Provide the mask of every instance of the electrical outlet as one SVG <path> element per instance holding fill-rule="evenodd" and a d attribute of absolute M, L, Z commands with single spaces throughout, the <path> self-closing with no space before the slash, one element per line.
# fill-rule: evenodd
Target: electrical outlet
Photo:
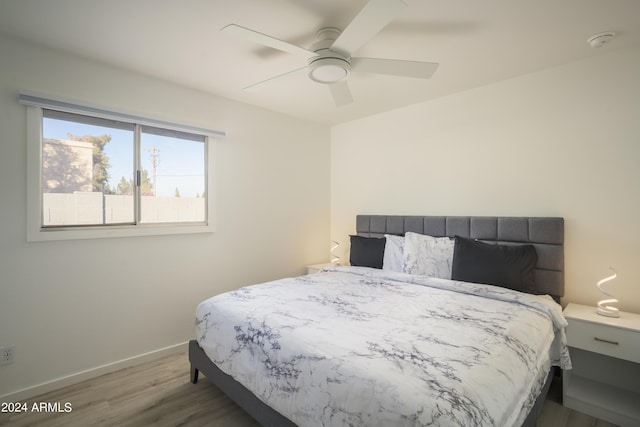
<path fill-rule="evenodd" d="M 0 364 L 8 364 L 14 362 L 15 345 L 7 345 L 5 346 L 0 346 Z"/>

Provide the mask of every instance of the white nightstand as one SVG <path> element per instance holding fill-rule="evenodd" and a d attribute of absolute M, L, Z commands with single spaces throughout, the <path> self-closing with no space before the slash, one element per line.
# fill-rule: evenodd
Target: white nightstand
<path fill-rule="evenodd" d="M 610 318 L 596 314 L 596 307 L 585 306 L 571 303 L 564 310 L 564 315 L 568 321 L 567 337 L 573 369 L 563 371 L 563 404 L 567 407 L 622 426 L 640 426 L 640 314 L 620 312 L 620 318 Z"/>
<path fill-rule="evenodd" d="M 312 265 L 308 265 L 307 268 L 307 274 L 313 274 L 318 273 L 324 268 L 333 266 L 334 264 L 327 262 L 328 263 L 324 263 Z"/>

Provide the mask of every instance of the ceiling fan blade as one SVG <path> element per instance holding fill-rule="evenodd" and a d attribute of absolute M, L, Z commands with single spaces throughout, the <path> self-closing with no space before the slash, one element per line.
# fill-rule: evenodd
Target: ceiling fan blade
<path fill-rule="evenodd" d="M 222 28 L 220 31 L 227 34 L 255 43 L 263 45 L 289 53 L 307 58 L 318 55 L 314 52 L 303 48 L 283 41 L 256 31 L 235 24 L 231 24 Z"/>
<path fill-rule="evenodd" d="M 349 57 L 368 41 L 392 20 L 406 5 L 402 0 L 370 0 L 355 17 L 331 46 L 331 50 Z"/>
<path fill-rule="evenodd" d="M 355 57 L 351 59 L 351 66 L 353 71 L 378 74 L 419 78 L 427 79 L 431 77 L 439 66 L 437 63 L 401 60 L 371 58 Z"/>
<path fill-rule="evenodd" d="M 328 85 L 336 106 L 342 106 L 353 102 L 353 98 L 350 90 L 348 85 L 346 81 L 335 83 Z"/>
<path fill-rule="evenodd" d="M 244 88 L 244 90 L 252 90 L 281 79 L 285 79 L 286 78 L 291 77 L 297 74 L 301 74 L 302 72 L 306 72 L 309 67 L 305 66 L 276 76 L 270 78 L 257 83 L 255 83 Z"/>

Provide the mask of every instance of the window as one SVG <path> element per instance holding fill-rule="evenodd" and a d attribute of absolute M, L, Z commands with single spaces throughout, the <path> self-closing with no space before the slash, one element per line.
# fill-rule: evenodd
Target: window
<path fill-rule="evenodd" d="M 110 120 L 44 109 L 42 113 L 41 169 L 42 227 L 83 226 L 114 224 L 135 224 L 134 176 L 137 169 L 134 159 L 135 139 L 135 125 L 130 123 L 120 123 Z"/>
<path fill-rule="evenodd" d="M 19 101 L 30 106 L 28 115 L 29 163 L 29 213 L 28 240 L 49 240 L 212 231 L 211 137 L 216 135 L 197 128 L 191 128 L 73 104 L 73 109 L 65 102 L 40 98 L 36 102 L 22 94 Z"/>

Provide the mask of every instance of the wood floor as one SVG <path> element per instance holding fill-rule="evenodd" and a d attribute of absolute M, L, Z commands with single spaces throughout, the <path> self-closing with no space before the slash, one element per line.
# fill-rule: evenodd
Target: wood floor
<path fill-rule="evenodd" d="M 57 427 L 116 426 L 120 427 L 159 426 L 190 426 L 250 427 L 259 425 L 213 385 L 202 374 L 197 385 L 189 383 L 189 366 L 187 354 L 183 353 L 112 373 L 33 398 L 26 402 L 29 412 L 18 414 L 0 413 L 0 425 L 13 427 L 28 426 Z M 537 427 L 611 427 L 614 425 L 565 408 L 560 403 L 562 392 L 560 382 L 552 386 Z M 64 411 L 67 403 L 71 405 L 71 412 L 32 412 L 33 404 L 38 405 L 42 402 L 49 405 L 50 409 Z"/>

